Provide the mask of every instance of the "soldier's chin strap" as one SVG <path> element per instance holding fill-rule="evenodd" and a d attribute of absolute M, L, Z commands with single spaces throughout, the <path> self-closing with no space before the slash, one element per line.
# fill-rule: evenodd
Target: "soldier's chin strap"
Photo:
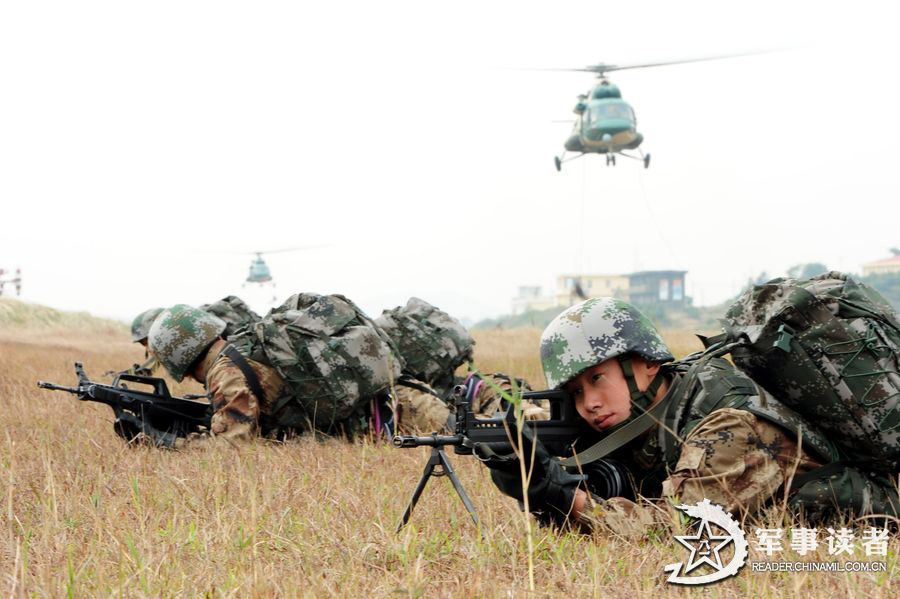
<path fill-rule="evenodd" d="M 646 390 L 642 391 L 639 389 L 635 378 L 631 357 L 627 356 L 619 356 L 617 359 L 622 369 L 629 390 L 631 402 L 639 409 L 641 414 L 646 413 L 656 396 L 661 386 L 665 380 L 665 376 L 662 369 L 659 370 L 648 386 Z"/>
<path fill-rule="evenodd" d="M 582 452 L 560 461 L 563 466 L 572 467 L 584 465 L 600 459 L 636 438 L 660 422 L 674 395 L 670 393 L 660 401 L 654 404 L 653 401 L 665 379 L 664 369 L 660 369 L 645 391 L 638 389 L 630 357 L 622 357 L 618 358 L 627 382 L 631 398 L 632 404 L 640 410 L 640 414 L 634 414 L 622 423 L 612 428 L 604 438 Z"/>

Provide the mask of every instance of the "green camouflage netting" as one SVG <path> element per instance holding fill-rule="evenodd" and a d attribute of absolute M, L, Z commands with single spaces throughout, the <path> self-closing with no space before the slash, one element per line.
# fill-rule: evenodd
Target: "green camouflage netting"
<path fill-rule="evenodd" d="M 227 325 L 223 335 L 226 339 L 234 334 L 240 329 L 252 325 L 261 320 L 261 317 L 256 313 L 241 299 L 233 295 L 229 295 L 213 303 L 201 305 L 200 309 L 210 313 L 218 317 L 224 321 Z"/>
<path fill-rule="evenodd" d="M 723 324 L 730 341 L 744 341 L 731 351 L 735 364 L 763 387 L 832 437 L 849 459 L 869 461 L 873 459 L 884 468 L 896 473 L 900 459 L 900 325 L 892 306 L 873 289 L 841 273 L 831 272 L 808 280 L 778 279 L 747 289 L 729 309 Z"/>
<path fill-rule="evenodd" d="M 267 362 L 278 371 L 285 381 L 290 394 L 280 400 L 273 411 L 280 420 L 290 422 L 305 420 L 312 423 L 317 430 L 331 432 L 356 413 L 369 400 L 389 389 L 393 381 L 401 374 L 402 362 L 396 353 L 388 336 L 350 300 L 340 295 L 322 295 L 302 293 L 290 297 L 285 303 L 271 311 L 258 322 L 228 340 L 247 356 Z"/>
<path fill-rule="evenodd" d="M 456 368 L 473 359 L 474 341 L 464 326 L 456 319 L 423 300 L 414 297 L 409 299 L 406 305 L 387 310 L 375 321 L 393 340 L 405 363 L 404 373 L 435 387 L 443 392 L 453 385 Z"/>

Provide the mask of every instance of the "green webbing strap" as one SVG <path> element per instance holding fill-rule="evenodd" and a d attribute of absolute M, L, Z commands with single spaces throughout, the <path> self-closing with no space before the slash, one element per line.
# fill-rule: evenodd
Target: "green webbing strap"
<path fill-rule="evenodd" d="M 704 349 L 709 349 L 713 346 L 728 341 L 728 333 L 722 333 L 717 335 L 709 337 L 702 335 L 698 334 L 696 335 L 699 339 L 704 347 Z"/>
<path fill-rule="evenodd" d="M 811 470 L 801 474 L 796 475 L 790 480 L 791 484 L 788 490 L 796 490 L 813 480 L 830 478 L 837 474 L 840 474 L 852 463 L 848 461 L 837 461 Z"/>
<path fill-rule="evenodd" d="M 662 416 L 676 394 L 669 393 L 664 398 L 642 414 L 587 449 L 573 456 L 559 461 L 561 465 L 569 467 L 588 464 L 604 457 L 610 453 L 634 439 L 662 420 Z M 662 377 L 661 373 L 657 375 L 657 379 Z M 655 385 L 658 388 L 661 381 Z"/>
<path fill-rule="evenodd" d="M 266 399 L 264 391 L 258 377 L 244 356 L 237 351 L 232 345 L 228 345 L 221 351 L 220 355 L 224 355 L 232 361 L 241 371 L 251 390 L 256 396 L 259 402 L 260 410 L 266 402 Z"/>
<path fill-rule="evenodd" d="M 618 359 L 628 386 L 631 402 L 641 410 L 642 414 L 651 405 L 660 387 L 665 380 L 662 371 L 658 372 L 645 391 L 640 391 L 635 380 L 633 368 L 630 357 L 622 356 Z"/>

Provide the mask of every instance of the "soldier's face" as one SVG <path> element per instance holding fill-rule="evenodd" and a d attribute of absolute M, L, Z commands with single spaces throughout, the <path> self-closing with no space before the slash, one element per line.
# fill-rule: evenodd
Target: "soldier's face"
<path fill-rule="evenodd" d="M 627 420 L 631 412 L 631 401 L 627 383 L 618 360 L 610 359 L 588 369 L 568 383 L 565 387 L 574 400 L 577 412 L 594 430 L 601 431 Z M 640 389 L 645 390 L 660 366 L 638 359 L 632 359 L 636 383 Z"/>

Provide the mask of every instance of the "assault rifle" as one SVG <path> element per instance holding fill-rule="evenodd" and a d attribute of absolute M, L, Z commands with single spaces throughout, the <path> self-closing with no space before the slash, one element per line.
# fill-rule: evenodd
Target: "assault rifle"
<path fill-rule="evenodd" d="M 396 448 L 405 448 L 426 446 L 432 448 L 422 476 L 396 530 L 400 531 L 407 523 L 430 477 L 447 476 L 477 526 L 479 521 L 476 511 L 454 471 L 444 450 L 444 446 L 452 446 L 457 455 L 473 455 L 479 443 L 507 443 L 512 452 L 511 440 L 517 439 L 515 407 L 511 404 L 502 416 L 490 418 L 478 418 L 471 407 L 481 381 L 473 376 L 465 385 L 459 385 L 454 388 L 456 415 L 455 434 L 450 435 L 410 436 L 395 435 L 391 441 Z M 552 455 L 572 455 L 572 445 L 578 437 L 586 431 L 586 424 L 577 413 L 573 402 L 564 390 L 544 390 L 521 393 L 521 400 L 548 400 L 550 404 L 550 420 L 528 420 L 523 423 L 532 433 L 532 438 L 540 441 Z"/>
<path fill-rule="evenodd" d="M 118 434 L 130 442 L 140 433 L 144 433 L 158 446 L 173 447 L 177 437 L 181 437 L 210 428 L 211 403 L 195 400 L 206 395 L 189 395 L 183 398 L 171 396 L 164 379 L 125 373 L 118 373 L 111 385 L 92 382 L 84 371 L 82 363 L 75 361 L 75 371 L 79 381 L 77 387 L 68 387 L 42 381 L 37 382 L 40 388 L 67 392 L 76 395 L 80 401 L 92 401 L 109 405 L 116 416 L 115 429 Z M 127 388 L 126 382 L 153 387 L 151 392 Z"/>

